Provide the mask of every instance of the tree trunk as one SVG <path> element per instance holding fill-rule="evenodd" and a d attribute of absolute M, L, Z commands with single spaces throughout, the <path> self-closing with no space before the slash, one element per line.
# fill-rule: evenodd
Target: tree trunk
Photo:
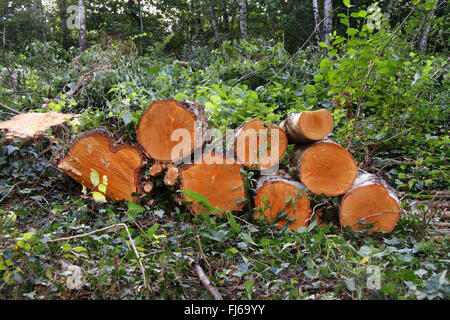
<path fill-rule="evenodd" d="M 305 187 L 311 192 L 318 195 L 323 194 L 329 196 L 335 196 L 343 194 L 349 190 L 356 179 L 358 170 L 356 162 L 350 153 L 339 145 L 328 139 L 323 140 L 312 144 L 304 145 L 296 145 L 292 153 L 291 162 L 295 167 L 297 171 L 297 176 Z"/>
<path fill-rule="evenodd" d="M 141 34 L 140 41 L 139 52 L 142 57 L 143 54 L 143 37 L 144 29 L 143 22 L 142 11 L 141 0 L 138 0 L 139 15 L 140 29 Z"/>
<path fill-rule="evenodd" d="M 220 214 L 224 214 L 228 211 L 238 211 L 242 209 L 246 203 L 244 184 L 244 180 L 241 174 L 242 167 L 236 160 L 212 153 L 206 153 L 193 164 L 183 166 L 180 171 L 181 189 L 187 192 L 192 191 L 203 196 L 210 203 L 202 203 L 196 194 L 190 195 L 183 194 L 184 201 L 193 202 L 189 207 L 190 211 L 194 214 L 204 213 L 209 214 L 213 213 Z"/>
<path fill-rule="evenodd" d="M 127 145 L 116 146 L 109 133 L 103 130 L 94 129 L 79 136 L 73 141 L 65 157 L 58 163 L 57 167 L 65 173 L 84 186 L 93 191 L 104 193 L 106 197 L 114 201 L 123 200 L 136 200 L 132 193 L 141 193 L 142 190 L 139 184 L 139 172 L 144 163 L 142 156 L 141 151 L 138 147 Z M 107 177 L 106 193 L 94 185 L 90 177 L 93 169 L 97 172 L 101 183 L 103 176 Z"/>
<path fill-rule="evenodd" d="M 255 119 L 244 122 L 237 130 L 230 146 L 236 158 L 239 161 L 247 167 L 253 169 L 264 170 L 269 169 L 278 164 L 286 152 L 288 144 L 286 133 L 281 127 L 270 125 L 263 121 L 258 119 Z"/>
<path fill-rule="evenodd" d="M 79 43 L 80 53 L 83 53 L 86 49 L 86 22 L 85 7 L 83 3 L 83 0 L 79 0 L 78 2 L 79 10 L 79 26 L 80 24 L 79 33 Z"/>
<path fill-rule="evenodd" d="M 229 18 L 225 0 L 221 0 L 220 4 L 221 6 L 222 17 L 223 23 L 223 27 L 224 33 L 228 35 L 229 31 L 230 31 L 229 24 Z"/>
<path fill-rule="evenodd" d="M 324 42 L 328 44 L 329 44 L 329 38 L 330 34 L 332 31 L 332 0 L 324 0 L 324 26 L 323 30 L 324 36 Z"/>
<path fill-rule="evenodd" d="M 287 222 L 289 228 L 296 232 L 299 227 L 304 227 L 308 225 L 309 219 L 311 214 L 310 201 L 304 187 L 298 182 L 288 176 L 283 176 L 274 175 L 270 176 L 263 176 L 258 179 L 257 183 L 255 199 L 255 208 L 259 209 L 254 215 L 258 217 L 262 214 L 264 214 L 269 223 L 276 219 L 278 214 L 285 212 L 288 218 L 295 221 L 290 221 L 286 219 L 280 219 L 277 223 L 279 227 L 283 227 Z"/>
<path fill-rule="evenodd" d="M 248 5 L 247 0 L 241 0 L 240 5 L 240 29 L 242 38 L 246 39 L 247 37 L 248 39 Z"/>
<path fill-rule="evenodd" d="M 350 226 L 353 231 L 358 231 L 358 229 L 364 229 L 370 232 L 383 231 L 388 233 L 392 232 L 400 216 L 401 211 L 400 206 L 400 202 L 395 192 L 386 182 L 372 174 L 359 170 L 357 179 L 351 189 L 346 193 L 341 202 L 340 211 L 340 221 L 342 227 Z"/>
<path fill-rule="evenodd" d="M 333 119 L 330 113 L 325 109 L 321 109 L 314 111 L 303 111 L 299 113 L 290 113 L 284 121 L 279 125 L 285 130 L 288 137 L 289 143 L 310 143 L 319 141 L 325 138 L 331 133 L 333 126 Z"/>
<path fill-rule="evenodd" d="M 431 21 L 434 15 L 435 9 L 437 5 L 438 0 L 434 0 L 434 8 L 427 14 L 426 18 L 426 22 L 424 30 L 422 32 L 421 37 L 419 43 L 419 51 L 424 52 L 426 52 L 427 47 L 428 37 L 430 32 L 432 21 Z"/>
<path fill-rule="evenodd" d="M 60 0 L 58 1 L 59 7 L 59 13 L 61 22 L 60 23 L 60 27 L 62 34 L 62 45 L 65 50 L 69 49 L 68 36 L 67 18 L 66 15 L 66 0 Z"/>
<path fill-rule="evenodd" d="M 174 100 L 163 100 L 152 103 L 141 117 L 137 132 L 137 140 L 143 148 L 147 156 L 159 162 L 176 162 L 192 154 L 197 148 L 201 148 L 204 143 L 210 140 L 210 128 L 204 110 L 203 106 L 197 103 L 188 101 L 179 102 Z"/>
<path fill-rule="evenodd" d="M 319 45 L 323 38 L 322 31 L 321 33 L 322 28 L 320 22 L 321 21 L 320 16 L 318 4 L 317 0 L 312 0 L 313 7 L 314 25 L 315 34 L 316 44 Z"/>
<path fill-rule="evenodd" d="M 220 33 L 213 5 L 210 0 L 209 2 L 208 0 L 208 9 L 210 13 L 211 22 L 215 38 L 216 42 L 219 43 L 220 39 Z"/>

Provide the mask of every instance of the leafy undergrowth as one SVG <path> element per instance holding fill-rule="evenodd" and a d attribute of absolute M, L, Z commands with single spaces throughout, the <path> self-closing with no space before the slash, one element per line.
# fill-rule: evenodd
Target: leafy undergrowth
<path fill-rule="evenodd" d="M 234 216 L 203 215 L 193 216 L 183 207 L 175 206 L 170 199 L 170 190 L 157 193 L 156 204 L 151 207 L 139 206 L 132 202 L 100 203 L 93 201 L 91 195 L 83 195 L 81 187 L 55 169 L 48 161 L 49 152 L 41 145 L 22 146 L 15 144 L 2 147 L 1 169 L 2 207 L 0 211 L 0 296 L 5 299 L 207 299 L 211 298 L 184 256 L 191 255 L 209 276 L 220 293 L 227 299 L 448 299 L 448 240 L 434 236 L 431 223 L 439 219 L 438 215 L 430 216 L 426 206 L 406 211 L 392 234 L 362 234 L 340 229 L 334 212 L 327 226 L 318 226 L 314 220 L 309 227 L 299 232 L 279 228 L 253 216 L 250 209 Z M 147 286 L 128 235 L 123 225 L 127 226 L 145 271 Z M 89 234 L 75 239 L 53 241 L 57 239 L 81 234 Z"/>

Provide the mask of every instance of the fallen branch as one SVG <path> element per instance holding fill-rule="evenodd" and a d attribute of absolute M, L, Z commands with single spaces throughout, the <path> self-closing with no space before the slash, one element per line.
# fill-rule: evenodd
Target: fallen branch
<path fill-rule="evenodd" d="M 20 114 L 22 113 L 2 103 L 0 103 L 0 106 L 1 108 L 6 110 L 15 114 Z"/>
<path fill-rule="evenodd" d="M 192 257 L 186 255 L 182 255 L 181 257 L 189 262 L 189 265 L 192 266 L 198 277 L 199 277 L 200 281 L 214 299 L 215 300 L 223 300 L 222 296 L 212 284 L 211 281 L 200 266 L 195 261 Z"/>
<path fill-rule="evenodd" d="M 143 277 L 144 285 L 147 289 L 150 289 L 149 285 L 148 285 L 145 272 L 145 268 L 143 266 L 141 261 L 141 257 L 138 252 L 135 246 L 135 245 L 128 228 L 126 224 L 120 223 L 103 228 L 99 229 L 83 234 L 76 235 L 72 236 L 49 240 L 48 242 L 54 242 L 71 240 L 75 239 L 89 236 L 93 234 L 101 232 L 117 227 L 122 227 L 126 230 L 132 249 L 137 257 L 139 266 Z M 130 250 L 131 250 L 130 246 L 127 241 L 126 243 Z"/>

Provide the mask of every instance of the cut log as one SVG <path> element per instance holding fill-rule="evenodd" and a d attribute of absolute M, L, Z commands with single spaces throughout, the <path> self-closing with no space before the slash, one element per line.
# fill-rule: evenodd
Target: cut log
<path fill-rule="evenodd" d="M 194 192 L 200 194 L 208 200 L 211 207 L 219 208 L 223 211 L 217 211 L 209 212 L 202 204 L 186 195 L 183 196 L 184 201 L 193 201 L 189 208 L 193 214 L 207 213 L 224 214 L 228 211 L 240 211 L 246 203 L 245 199 L 244 180 L 241 174 L 242 166 L 236 160 L 212 153 L 206 153 L 193 164 L 183 166 L 180 171 L 181 185 L 180 190 L 189 190 Z"/>
<path fill-rule="evenodd" d="M 271 222 L 276 218 L 278 213 L 282 211 L 286 212 L 289 218 L 296 219 L 287 226 L 295 232 L 298 228 L 307 226 L 311 214 L 310 201 L 304 187 L 298 182 L 287 176 L 263 176 L 258 179 L 255 198 L 255 208 L 261 209 L 269 222 Z M 283 227 L 287 222 L 287 220 L 281 220 L 277 222 L 278 227 Z M 259 216 L 261 211 L 256 211 L 255 216 Z"/>
<path fill-rule="evenodd" d="M 144 183 L 143 188 L 143 189 L 145 193 L 149 193 L 153 190 L 154 184 L 152 181 L 148 181 Z"/>
<path fill-rule="evenodd" d="M 329 111 L 324 109 L 313 111 L 303 111 L 299 113 L 290 113 L 284 121 L 279 125 L 285 130 L 288 137 L 289 143 L 310 143 L 319 141 L 325 138 L 331 133 L 333 126 L 333 119 Z"/>
<path fill-rule="evenodd" d="M 17 115 L 6 121 L 0 122 L 0 129 L 6 130 L 5 137 L 7 139 L 28 139 L 37 137 L 45 133 L 45 131 L 51 128 L 65 124 L 65 122 L 79 116 L 74 114 L 64 114 L 52 112 L 46 113 L 26 113 Z"/>
<path fill-rule="evenodd" d="M 341 146 L 328 139 L 308 145 L 297 145 L 293 151 L 291 161 L 297 170 L 298 177 L 304 186 L 311 192 L 318 195 L 323 194 L 329 196 L 335 196 L 344 194 L 351 188 L 357 176 L 358 169 L 356 162 L 351 154 Z"/>
<path fill-rule="evenodd" d="M 149 174 L 154 177 L 162 173 L 163 171 L 163 166 L 159 163 L 155 163 L 150 167 L 149 172 Z"/>
<path fill-rule="evenodd" d="M 142 157 L 142 152 L 139 147 L 127 145 L 115 146 L 114 142 L 108 133 L 103 130 L 95 129 L 83 134 L 76 138 L 72 143 L 65 157 L 58 163 L 57 167 L 65 173 L 84 186 L 93 191 L 97 191 L 90 179 L 91 171 L 95 169 L 101 180 L 103 176 L 107 176 L 108 181 L 105 196 L 114 201 L 119 200 L 135 200 L 131 193 L 140 193 L 140 188 L 138 185 L 138 177 L 140 168 L 144 165 L 144 161 Z"/>
<path fill-rule="evenodd" d="M 264 170 L 271 168 L 279 163 L 286 151 L 288 145 L 287 136 L 283 129 L 277 126 L 270 125 L 263 121 L 258 119 L 253 119 L 243 123 L 237 130 L 231 146 L 235 156 L 240 162 L 249 168 L 253 169 Z"/>
<path fill-rule="evenodd" d="M 386 182 L 372 174 L 359 170 L 358 177 L 350 190 L 346 193 L 341 202 L 340 211 L 340 222 L 342 227 L 350 226 L 354 232 L 361 228 L 366 228 L 366 231 L 373 232 L 383 231 L 388 233 L 392 232 L 400 216 L 401 211 L 400 206 L 400 202 L 394 190 Z M 368 228 L 367 224 L 373 224 L 373 228 Z"/>
<path fill-rule="evenodd" d="M 177 166 L 173 165 L 168 165 L 168 167 L 164 177 L 164 179 L 163 181 L 166 186 L 174 186 L 176 183 L 178 179 L 179 175 L 179 170 Z"/>
<path fill-rule="evenodd" d="M 175 162 L 192 154 L 196 148 L 199 148 L 210 139 L 210 128 L 204 110 L 203 106 L 197 103 L 188 101 L 179 102 L 174 100 L 163 100 L 152 103 L 142 116 L 137 131 L 137 140 L 143 148 L 147 156 L 157 161 L 164 162 Z"/>

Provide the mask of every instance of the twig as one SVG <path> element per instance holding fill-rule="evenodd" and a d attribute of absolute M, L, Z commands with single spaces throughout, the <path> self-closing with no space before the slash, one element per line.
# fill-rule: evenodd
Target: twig
<path fill-rule="evenodd" d="M 13 185 L 7 193 L 7 194 L 0 199 L 0 204 L 11 192 L 19 183 L 17 183 Z"/>
<path fill-rule="evenodd" d="M 128 228 L 127 225 L 123 224 L 124 223 L 120 223 L 118 224 L 117 224 L 106 227 L 99 229 L 83 234 L 76 235 L 72 236 L 49 240 L 48 242 L 53 242 L 70 240 L 84 237 L 89 236 L 96 233 L 101 232 L 117 227 L 123 227 L 126 231 L 132 248 L 138 260 L 138 263 L 143 277 L 144 285 L 147 289 L 151 289 L 150 288 L 147 282 L 146 276 L 145 269 L 142 264 L 141 259 L 141 257 L 138 252 L 135 246 L 135 245 Z M 131 249 L 128 244 L 127 242 L 127 246 Z"/>
<path fill-rule="evenodd" d="M 2 103 L 0 103 L 0 107 L 6 110 L 15 114 L 20 114 L 22 113 Z"/>
<path fill-rule="evenodd" d="M 204 254 L 201 243 L 201 241 L 200 237 L 197 233 L 197 239 L 200 251 L 203 258 L 208 267 L 208 271 L 209 277 L 212 277 L 212 270 L 210 265 Z"/>
<path fill-rule="evenodd" d="M 211 281 L 200 266 L 195 261 L 192 257 L 185 255 L 182 256 L 183 259 L 188 261 L 189 263 L 193 268 L 199 278 L 201 282 L 207 290 L 215 300 L 223 300 L 222 296 L 212 284 Z"/>

